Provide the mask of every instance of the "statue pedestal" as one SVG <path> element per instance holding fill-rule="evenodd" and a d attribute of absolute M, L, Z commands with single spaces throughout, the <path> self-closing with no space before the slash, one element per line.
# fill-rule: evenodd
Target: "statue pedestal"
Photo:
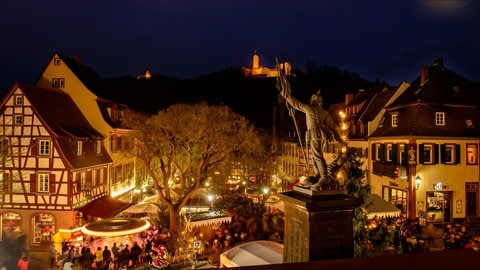
<path fill-rule="evenodd" d="M 329 191 L 313 191 L 300 187 L 294 187 L 296 188 L 292 191 L 279 194 L 285 206 L 285 221 L 283 263 L 311 261 L 329 259 L 354 258 L 353 225 L 354 209 L 364 203 L 362 199 L 353 197 L 346 194 L 343 190 Z"/>

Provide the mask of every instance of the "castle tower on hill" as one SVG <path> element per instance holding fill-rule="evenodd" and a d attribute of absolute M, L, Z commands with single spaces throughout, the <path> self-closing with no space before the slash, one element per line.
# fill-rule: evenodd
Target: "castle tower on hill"
<path fill-rule="evenodd" d="M 278 72 L 276 68 L 277 67 L 270 68 L 261 66 L 260 63 L 260 56 L 255 52 L 254 51 L 252 62 L 252 68 L 242 67 L 245 76 L 250 77 L 248 76 L 257 77 L 276 77 L 278 76 Z M 284 69 L 287 76 L 291 75 L 291 64 L 287 62 L 284 62 L 280 64 L 283 69 Z"/>

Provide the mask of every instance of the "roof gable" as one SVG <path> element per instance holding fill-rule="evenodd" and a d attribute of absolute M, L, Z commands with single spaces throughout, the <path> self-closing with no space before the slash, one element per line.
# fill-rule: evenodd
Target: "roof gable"
<path fill-rule="evenodd" d="M 62 91 L 57 89 L 44 89 L 20 83 L 16 83 L 12 88 L 10 93 L 6 98 L 12 95 L 16 90 L 20 90 L 31 105 L 33 111 L 47 129 L 59 148 L 60 153 L 65 157 L 67 162 L 74 168 L 85 167 L 113 162 L 103 146 L 101 153 L 97 154 L 95 151 L 94 143 L 86 143 L 84 147 L 83 155 L 77 157 L 77 141 L 88 142 L 94 142 L 98 140 L 103 140 L 103 136 L 92 127 L 90 125 L 69 95 Z"/>
<path fill-rule="evenodd" d="M 450 70 L 445 67 L 441 59 L 436 59 L 433 65 L 428 68 L 424 67 L 421 73 L 404 93 L 397 98 L 389 107 L 395 107 L 404 106 L 418 102 L 436 104 L 476 105 L 475 106 L 479 105 L 480 91 L 474 83 Z"/>

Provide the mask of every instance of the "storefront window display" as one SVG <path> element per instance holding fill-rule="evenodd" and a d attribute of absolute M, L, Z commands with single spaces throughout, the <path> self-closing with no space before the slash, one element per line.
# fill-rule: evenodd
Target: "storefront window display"
<path fill-rule="evenodd" d="M 55 232 L 55 217 L 51 214 L 45 213 L 41 213 L 36 215 L 33 217 L 33 243 L 38 244 L 47 242 L 50 243 Z"/>
<path fill-rule="evenodd" d="M 17 213 L 13 212 L 6 212 L 1 214 L 2 222 L 1 227 L 2 225 L 2 232 L 5 232 L 6 234 L 13 233 L 20 233 L 22 232 L 20 224 L 21 225 L 22 224 L 21 219 L 21 215 Z"/>
<path fill-rule="evenodd" d="M 451 192 L 427 192 L 427 222 L 440 223 L 447 222 L 451 222 Z"/>

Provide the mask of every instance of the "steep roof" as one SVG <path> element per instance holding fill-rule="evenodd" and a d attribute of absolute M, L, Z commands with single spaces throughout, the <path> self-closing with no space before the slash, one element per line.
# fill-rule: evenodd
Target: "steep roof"
<path fill-rule="evenodd" d="M 81 62 L 81 56 L 79 55 L 74 56 L 78 59 L 74 59 L 60 53 L 57 53 L 58 55 L 67 66 L 88 89 L 94 93 L 98 93 L 102 90 L 103 86 L 103 80 L 95 71 L 95 70 L 85 65 Z"/>
<path fill-rule="evenodd" d="M 358 118 L 356 120 L 361 122 L 365 124 L 368 122 L 373 120 L 380 112 L 385 106 L 392 96 L 395 94 L 396 88 L 392 88 L 385 85 L 380 91 L 378 91 L 362 109 L 358 114 Z"/>
<path fill-rule="evenodd" d="M 443 60 L 438 57 L 430 67 L 424 67 L 423 79 L 422 74 L 413 81 L 410 87 L 389 106 L 391 108 L 402 106 L 406 106 L 410 104 L 420 102 L 434 104 L 445 104 L 468 105 L 478 106 L 479 102 L 480 92 L 478 86 L 467 79 L 448 69 L 443 64 Z"/>
<path fill-rule="evenodd" d="M 420 136 L 453 137 L 475 138 L 480 137 L 480 102 L 479 100 L 480 90 L 477 85 L 444 67 L 442 59 L 436 59 L 433 65 L 428 68 L 424 68 L 422 74 L 390 105 L 386 107 L 385 118 L 371 137 L 398 136 Z M 436 112 L 445 112 L 445 125 L 436 125 L 435 120 Z M 392 114 L 398 114 L 398 123 L 396 127 L 392 127 L 391 118 Z"/>
<path fill-rule="evenodd" d="M 127 106 L 116 101 L 110 100 L 102 96 L 105 92 L 105 85 L 104 81 L 95 71 L 95 70 L 83 64 L 80 55 L 76 55 L 72 58 L 57 52 L 57 54 L 67 66 L 75 75 L 85 86 L 89 90 L 94 93 L 97 97 L 97 104 L 105 121 L 112 127 L 118 127 L 119 123 L 112 120 L 108 112 L 108 109 L 114 106 L 120 110 L 123 110 L 127 108 Z"/>
<path fill-rule="evenodd" d="M 15 89 L 20 88 L 29 102 L 32 104 L 32 108 L 37 115 L 50 131 L 59 144 L 61 151 L 73 168 L 77 168 L 113 162 L 110 157 L 103 149 L 101 156 L 95 153 L 93 144 L 85 144 L 85 155 L 78 157 L 76 154 L 76 144 L 70 142 L 73 140 L 103 139 L 103 136 L 90 125 L 69 95 L 60 90 L 54 89 L 44 89 L 20 83 L 16 83 L 12 88 L 12 93 Z"/>

